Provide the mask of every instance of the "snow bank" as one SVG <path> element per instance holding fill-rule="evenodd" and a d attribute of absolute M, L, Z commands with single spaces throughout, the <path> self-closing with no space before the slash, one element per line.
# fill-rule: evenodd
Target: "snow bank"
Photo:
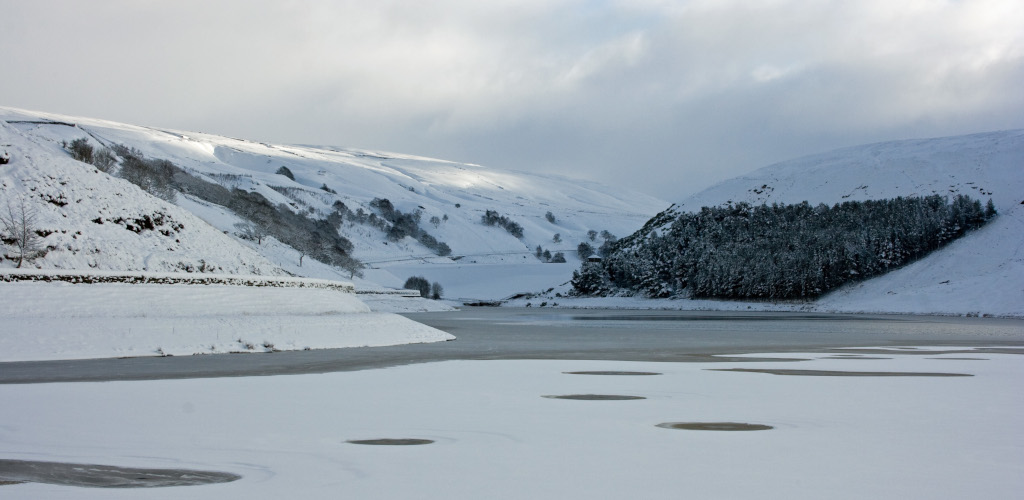
<path fill-rule="evenodd" d="M 426 299 L 418 296 L 412 297 L 399 294 L 385 293 L 360 293 L 358 298 L 374 312 L 404 313 L 421 312 L 436 312 L 453 311 L 457 309 L 445 301 Z"/>
<path fill-rule="evenodd" d="M 113 283 L 85 284 L 22 282 L 0 282 L 0 317 L 4 317 L 4 333 L 0 337 L 0 361 L 95 358 L 133 356 L 186 355 L 207 353 L 250 352 L 390 345 L 451 340 L 451 335 L 393 314 L 372 311 L 353 294 L 330 288 L 165 284 L 125 284 Z"/>

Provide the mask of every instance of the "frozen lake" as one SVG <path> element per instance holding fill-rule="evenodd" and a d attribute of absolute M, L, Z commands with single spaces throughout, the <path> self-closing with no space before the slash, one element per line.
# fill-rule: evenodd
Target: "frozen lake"
<path fill-rule="evenodd" d="M 1021 321 L 990 319 L 652 312 L 473 309 L 459 313 L 409 315 L 459 336 L 455 342 L 392 347 L 255 354 L 0 364 L 0 450 L 0 496 L 7 498 L 110 498 L 117 493 L 133 498 L 447 498 L 739 498 L 1016 498 L 1024 485 L 1024 437 L 1019 430 L 1024 404 L 1019 396 L 1024 373 Z M 25 383 L 59 379 L 76 383 Z"/>
<path fill-rule="evenodd" d="M 0 363 L 0 383 L 167 379 L 314 373 L 358 370 L 416 363 L 450 360 L 541 359 L 578 359 L 638 361 L 711 361 L 729 359 L 709 356 L 764 352 L 818 351 L 840 347 L 881 346 L 947 346 L 951 348 L 995 346 L 1024 348 L 1024 320 L 956 317 L 762 313 L 484 308 L 470 308 L 454 312 L 405 314 L 410 318 L 456 335 L 457 341 L 370 348 L 331 349 L 244 355 L 230 354 L 168 357 Z"/>

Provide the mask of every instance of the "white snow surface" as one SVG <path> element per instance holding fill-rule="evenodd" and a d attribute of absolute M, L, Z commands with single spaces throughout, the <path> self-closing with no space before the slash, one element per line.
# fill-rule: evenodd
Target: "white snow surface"
<path fill-rule="evenodd" d="M 138 467 L 181 468 L 230 472 L 243 476 L 239 481 L 215 485 L 121 490 L 28 483 L 0 486 L 3 498 L 102 499 L 344 498 L 405 499 L 642 498 L 647 499 L 710 498 L 863 499 L 867 498 L 1016 499 L 1024 488 L 1024 399 L 1019 397 L 1024 364 L 1013 354 L 895 354 L 885 350 L 884 359 L 827 359 L 828 355 L 788 353 L 776 357 L 809 359 L 801 362 L 655 363 L 595 361 L 454 361 L 353 372 L 289 376 L 94 383 L 61 383 L 0 386 L 0 444 L 4 458 Z M 707 370 L 724 368 L 780 368 L 857 371 L 964 372 L 972 377 L 806 377 Z M 766 431 L 730 432 L 675 430 L 655 427 L 668 422 L 736 422 L 774 426 Z M 628 401 L 578 401 L 543 398 L 542 395 L 609 394 L 647 397 Z M 364 446 L 347 441 L 382 438 L 430 439 L 435 443 L 417 446 Z M 662 372 L 657 376 L 587 376 L 562 373 L 585 370 L 626 370 Z"/>
<path fill-rule="evenodd" d="M 0 344 L 0 361 L 15 361 L 199 354 L 393 345 L 451 340 L 454 336 L 397 315 L 384 312 L 374 312 L 354 294 L 334 289 L 260 286 L 101 283 L 85 284 L 22 282 L 0 282 L 0 317 L 4 318 Z"/>

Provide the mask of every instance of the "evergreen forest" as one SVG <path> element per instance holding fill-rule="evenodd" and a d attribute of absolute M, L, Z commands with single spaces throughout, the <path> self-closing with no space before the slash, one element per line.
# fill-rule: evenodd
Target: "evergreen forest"
<path fill-rule="evenodd" d="M 641 294 L 653 297 L 688 296 L 694 298 L 753 299 L 771 300 L 812 298 L 851 281 L 873 277 L 918 259 L 985 223 L 997 214 L 991 199 L 986 206 L 968 196 L 958 195 L 952 199 L 936 195 L 921 197 L 901 197 L 885 200 L 849 201 L 831 206 L 802 204 L 752 206 L 744 203 L 712 208 L 705 207 L 695 213 L 663 213 L 639 232 L 618 241 L 601 262 L 586 262 L 573 276 L 574 293 L 581 295 Z"/>

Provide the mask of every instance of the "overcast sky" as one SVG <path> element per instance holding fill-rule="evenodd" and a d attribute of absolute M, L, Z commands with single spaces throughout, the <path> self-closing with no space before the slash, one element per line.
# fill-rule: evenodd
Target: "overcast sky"
<path fill-rule="evenodd" d="M 1020 0 L 844 0 L 802 1 L 768 0 L 629 1 L 503 0 L 387 1 L 0 0 L 0 105 L 281 143 L 326 144 L 409 153 L 512 169 L 553 172 L 636 189 L 671 201 L 717 182 L 781 160 L 840 147 L 883 140 L 948 135 L 1024 127 L 1024 3 Z"/>

